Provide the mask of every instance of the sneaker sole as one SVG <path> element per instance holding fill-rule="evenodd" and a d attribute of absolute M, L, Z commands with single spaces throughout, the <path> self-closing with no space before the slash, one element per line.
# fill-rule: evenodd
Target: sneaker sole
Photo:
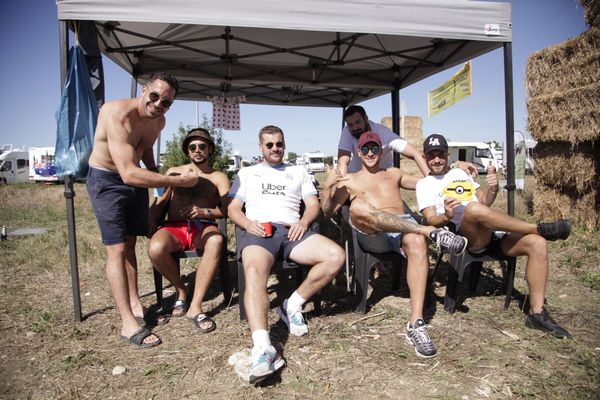
<path fill-rule="evenodd" d="M 555 331 L 531 322 L 527 319 L 525 321 L 525 325 L 527 328 L 537 330 L 551 335 L 556 338 L 561 339 L 567 339 L 572 337 L 571 334 L 567 335 L 563 335 L 559 334 Z"/>
<path fill-rule="evenodd" d="M 288 331 L 293 335 L 299 337 L 303 336 L 307 334 L 308 334 L 308 330 L 304 332 L 304 331 L 299 334 L 295 332 L 290 328 L 290 324 L 286 314 L 287 314 L 282 308 L 280 305 L 277 309 L 278 314 L 280 318 L 285 324 L 288 328 Z"/>
<path fill-rule="evenodd" d="M 407 335 L 405 339 L 406 339 L 406 343 L 414 348 L 416 355 L 422 358 L 433 358 L 437 356 L 437 351 L 435 354 L 431 355 L 425 355 L 421 353 L 419 353 L 416 346 L 411 339 Z"/>
<path fill-rule="evenodd" d="M 266 373 L 262 375 L 249 375 L 249 383 L 252 384 L 256 384 L 261 382 L 266 379 L 280 369 L 285 365 L 285 361 L 282 357 L 278 355 L 278 356 L 272 365 L 274 367 Z"/>

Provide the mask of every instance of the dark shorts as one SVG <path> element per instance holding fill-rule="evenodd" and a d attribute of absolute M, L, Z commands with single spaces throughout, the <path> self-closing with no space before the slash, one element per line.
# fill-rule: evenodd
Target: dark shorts
<path fill-rule="evenodd" d="M 508 257 L 504 252 L 501 247 L 501 241 L 506 237 L 506 233 L 502 231 L 492 231 L 490 241 L 485 248 L 477 250 L 470 250 L 468 251 L 474 254 L 482 254 L 489 255 L 496 258 L 502 259 Z"/>
<path fill-rule="evenodd" d="M 148 231 L 148 212 L 149 202 L 147 189 L 130 186 L 124 183 L 118 173 L 90 167 L 87 178 L 87 190 L 101 233 L 103 245 L 111 245 L 125 243 L 127 235 L 136 236 L 146 235 Z"/>
<path fill-rule="evenodd" d="M 273 223 L 273 234 L 271 237 L 265 238 L 248 233 L 244 230 L 240 229 L 237 239 L 237 254 L 238 260 L 241 260 L 243 249 L 249 246 L 254 245 L 262 247 L 271 253 L 276 260 L 289 260 L 289 256 L 291 252 L 295 247 L 314 234 L 315 232 L 308 230 L 300 240 L 290 241 L 287 235 L 289 230 L 286 226 L 279 224 Z"/>

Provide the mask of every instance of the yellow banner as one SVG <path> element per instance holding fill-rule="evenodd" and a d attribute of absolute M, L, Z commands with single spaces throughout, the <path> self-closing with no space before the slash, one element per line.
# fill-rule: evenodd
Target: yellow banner
<path fill-rule="evenodd" d="M 472 85 L 471 62 L 469 61 L 448 81 L 439 87 L 429 92 L 428 93 L 428 112 L 429 118 L 459 101 L 472 93 Z"/>

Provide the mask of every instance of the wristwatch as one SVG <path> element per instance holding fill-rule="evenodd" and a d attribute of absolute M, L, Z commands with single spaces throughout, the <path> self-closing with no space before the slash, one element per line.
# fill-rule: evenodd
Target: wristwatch
<path fill-rule="evenodd" d="M 212 210 L 208 208 L 204 208 L 204 210 L 207 216 L 209 216 L 209 217 L 213 215 L 213 214 Z"/>

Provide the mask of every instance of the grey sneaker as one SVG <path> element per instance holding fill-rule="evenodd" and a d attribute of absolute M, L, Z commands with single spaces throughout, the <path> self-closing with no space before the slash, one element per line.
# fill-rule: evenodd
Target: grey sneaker
<path fill-rule="evenodd" d="M 414 346 L 417 355 L 424 358 L 431 358 L 436 356 L 437 350 L 427 331 L 427 326 L 422 319 L 417 319 L 412 326 L 407 322 L 407 330 L 406 339 L 407 343 Z"/>
<path fill-rule="evenodd" d="M 468 244 L 468 240 L 464 237 L 455 234 L 447 230 L 447 228 L 438 228 L 433 230 L 429 233 L 429 237 L 432 242 L 436 244 L 439 249 L 446 250 L 451 254 L 458 255 L 462 254 L 466 249 Z"/>
<path fill-rule="evenodd" d="M 285 365 L 285 361 L 279 352 L 271 345 L 269 349 L 262 352 L 258 351 L 257 353 L 255 348 L 252 349 L 252 364 L 249 375 L 249 383 L 253 385 L 262 381 Z"/>
<path fill-rule="evenodd" d="M 552 319 L 544 308 L 541 313 L 527 315 L 525 321 L 525 325 L 530 328 L 537 329 L 542 331 L 547 332 L 558 338 L 570 338 L 571 334 Z"/>
<path fill-rule="evenodd" d="M 301 310 L 291 314 L 287 313 L 287 298 L 278 308 L 278 313 L 281 319 L 288 327 L 290 333 L 296 336 L 302 336 L 308 333 L 308 327 L 304 319 Z"/>
<path fill-rule="evenodd" d="M 552 223 L 537 223 L 537 229 L 540 234 L 544 238 L 549 241 L 559 240 L 563 240 L 567 239 L 570 234 L 571 230 L 571 221 L 567 219 L 562 219 Z"/>

